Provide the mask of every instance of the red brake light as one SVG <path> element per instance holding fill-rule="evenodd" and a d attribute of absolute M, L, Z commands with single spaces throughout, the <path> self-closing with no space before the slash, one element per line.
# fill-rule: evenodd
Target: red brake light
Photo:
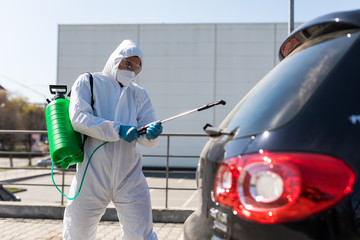
<path fill-rule="evenodd" d="M 241 216 L 247 219 L 263 223 L 276 223 L 293 221 L 302 219 L 324 210 L 334 205 L 342 200 L 347 194 L 351 193 L 355 178 L 355 173 L 343 162 L 338 159 L 328 156 L 316 154 L 304 153 L 270 153 L 266 152 L 262 154 L 251 154 L 228 159 L 219 165 L 216 175 L 214 187 L 214 196 L 216 201 L 224 205 L 231 207 Z"/>

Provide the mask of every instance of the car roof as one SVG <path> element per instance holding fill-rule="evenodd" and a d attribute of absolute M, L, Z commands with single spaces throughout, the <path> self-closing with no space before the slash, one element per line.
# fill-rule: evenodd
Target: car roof
<path fill-rule="evenodd" d="M 340 31 L 348 29 L 360 29 L 360 9 L 358 10 L 338 12 L 332 13 L 318 17 L 303 24 L 293 31 L 285 40 L 282 44 L 279 51 L 279 60 L 281 61 L 286 57 L 294 50 L 306 42 L 310 40 L 325 34 L 332 32 Z"/>

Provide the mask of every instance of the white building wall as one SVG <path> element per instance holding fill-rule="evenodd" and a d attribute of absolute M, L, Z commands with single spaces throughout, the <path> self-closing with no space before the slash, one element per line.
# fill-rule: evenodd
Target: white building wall
<path fill-rule="evenodd" d="M 136 81 L 146 89 L 151 98 L 159 119 L 164 119 L 219 99 L 227 101 L 227 106 L 217 106 L 208 110 L 192 114 L 164 124 L 164 133 L 203 133 L 202 127 L 207 123 L 218 126 L 224 118 L 239 101 L 262 77 L 278 63 L 278 50 L 281 43 L 287 36 L 287 23 L 266 23 L 264 24 L 141 24 L 91 25 L 59 25 L 58 60 L 58 69 L 57 84 L 66 84 L 70 89 L 77 76 L 83 72 L 89 72 L 101 71 L 111 53 L 123 39 L 132 39 L 137 42 L 144 54 L 143 70 Z M 170 154 L 184 154 L 199 155 L 207 139 L 202 137 L 191 140 L 178 138 L 173 146 Z M 160 141 L 159 147 L 150 150 L 142 149 L 143 153 L 160 154 L 166 154 L 165 139 Z M 174 166 L 196 166 L 197 162 L 192 159 L 180 163 L 170 162 Z M 161 165 L 156 159 L 152 159 L 152 164 Z"/>

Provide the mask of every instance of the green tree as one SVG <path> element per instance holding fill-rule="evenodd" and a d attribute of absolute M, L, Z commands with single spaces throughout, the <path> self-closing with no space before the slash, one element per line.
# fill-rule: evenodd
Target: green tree
<path fill-rule="evenodd" d="M 45 118 L 44 107 L 39 107 L 38 105 L 32 104 L 29 104 L 22 106 L 21 112 L 22 126 L 24 129 L 29 130 L 42 130 L 46 129 L 46 122 Z M 26 148 L 26 151 L 31 151 L 31 146 L 33 145 L 33 141 L 30 135 L 29 135 L 23 139 L 23 142 Z"/>
<path fill-rule="evenodd" d="M 9 99 L 7 95 L 6 91 L 0 91 L 0 129 L 7 130 L 46 130 L 45 113 L 44 115 L 45 110 L 44 106 L 40 106 L 35 104 L 29 104 L 25 98 L 21 97 L 13 98 Z M 15 150 L 15 143 L 22 142 L 26 149 L 26 151 L 30 151 L 33 143 L 30 135 L 0 134 L 0 150 Z"/>

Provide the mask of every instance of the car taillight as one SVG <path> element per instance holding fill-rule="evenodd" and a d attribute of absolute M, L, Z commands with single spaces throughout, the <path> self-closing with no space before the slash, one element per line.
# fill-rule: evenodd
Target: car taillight
<path fill-rule="evenodd" d="M 324 210 L 334 205 L 342 200 L 347 194 L 351 193 L 355 178 L 355 173 L 342 161 L 333 157 L 318 154 L 306 153 L 273 153 L 265 151 L 257 154 L 251 154 L 230 158 L 221 163 L 217 169 L 214 186 L 214 198 L 219 203 L 233 208 L 235 213 L 247 219 L 263 223 L 277 223 L 293 221 L 302 219 Z"/>
<path fill-rule="evenodd" d="M 301 44 L 301 41 L 295 37 L 294 37 L 288 41 L 281 49 L 281 52 L 284 58 L 286 57 L 293 51 Z"/>

